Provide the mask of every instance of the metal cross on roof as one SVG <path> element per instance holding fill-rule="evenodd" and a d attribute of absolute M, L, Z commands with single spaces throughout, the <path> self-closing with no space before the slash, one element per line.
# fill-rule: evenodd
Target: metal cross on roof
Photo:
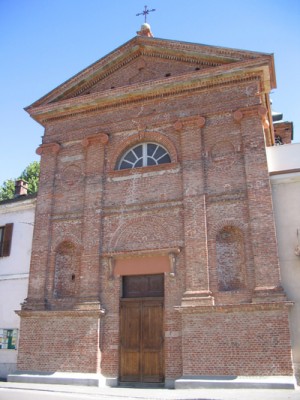
<path fill-rule="evenodd" d="M 136 16 L 144 15 L 145 19 L 145 24 L 147 21 L 147 16 L 150 12 L 157 11 L 154 9 L 149 10 L 147 7 L 147 5 L 144 6 L 144 11 L 141 13 L 136 14 Z"/>

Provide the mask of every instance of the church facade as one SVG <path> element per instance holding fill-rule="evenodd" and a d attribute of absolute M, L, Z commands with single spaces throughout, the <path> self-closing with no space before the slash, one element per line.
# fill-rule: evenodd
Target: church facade
<path fill-rule="evenodd" d="M 41 156 L 41 169 L 29 282 L 28 295 L 20 310 L 21 328 L 17 370 L 44 374 L 58 372 L 94 374 L 111 385 L 130 382 L 159 383 L 172 387 L 181 379 L 205 376 L 293 376 L 288 315 L 290 304 L 281 287 L 270 187 L 265 148 L 275 143 L 269 96 L 270 90 L 276 87 L 273 55 L 267 54 L 137 36 L 54 90 L 27 108 L 28 113 L 45 128 L 43 142 L 37 151 Z"/>

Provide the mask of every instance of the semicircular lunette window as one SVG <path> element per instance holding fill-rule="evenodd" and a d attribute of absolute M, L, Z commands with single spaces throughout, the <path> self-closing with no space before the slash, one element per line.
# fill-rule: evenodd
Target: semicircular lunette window
<path fill-rule="evenodd" d="M 170 163 L 171 159 L 169 154 L 167 150 L 162 146 L 155 143 L 143 143 L 133 147 L 124 154 L 121 159 L 118 166 L 119 170 L 136 168 L 141 167 L 157 165 L 161 164 Z"/>

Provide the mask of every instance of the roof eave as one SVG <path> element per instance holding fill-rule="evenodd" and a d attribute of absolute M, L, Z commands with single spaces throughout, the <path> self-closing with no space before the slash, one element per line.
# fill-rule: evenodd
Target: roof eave
<path fill-rule="evenodd" d="M 87 81 L 93 81 L 94 77 L 109 71 L 113 65 L 122 65 L 123 60 L 131 59 L 143 49 L 147 49 L 150 53 L 153 49 L 158 54 L 165 54 L 170 55 L 175 54 L 184 55 L 188 57 L 196 58 L 205 60 L 205 59 L 225 64 L 230 63 L 237 63 L 241 61 L 256 60 L 267 57 L 270 58 L 270 68 L 272 71 L 272 87 L 276 87 L 274 63 L 274 58 L 272 54 L 233 49 L 171 40 L 167 39 L 152 38 L 136 36 L 95 62 L 91 65 L 72 77 L 29 106 L 25 108 L 26 111 L 39 106 L 60 100 L 66 97 L 73 97 L 84 88 Z"/>
<path fill-rule="evenodd" d="M 274 81 L 272 77 L 272 58 L 265 58 L 231 64 L 225 66 L 194 72 L 165 79 L 127 86 L 92 94 L 78 96 L 73 98 L 39 106 L 32 106 L 25 108 L 31 117 L 43 125 L 47 120 L 55 118 L 61 118 L 70 115 L 83 113 L 101 108 L 115 106 L 119 104 L 131 103 L 143 99 L 147 99 L 162 95 L 167 96 L 197 88 L 204 89 L 212 84 L 217 85 L 221 85 L 228 81 L 232 81 L 236 79 L 241 79 L 252 76 L 258 76 L 261 80 L 263 84 L 264 92 L 268 93 L 274 86 Z"/>

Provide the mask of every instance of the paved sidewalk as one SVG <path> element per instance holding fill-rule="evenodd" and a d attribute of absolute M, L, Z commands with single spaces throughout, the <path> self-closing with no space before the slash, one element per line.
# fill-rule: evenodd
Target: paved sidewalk
<path fill-rule="evenodd" d="M 52 393 L 55 399 L 55 394 L 59 395 L 64 394 L 69 398 L 80 399 L 82 398 L 108 400 L 122 400 L 126 399 L 139 400 L 300 400 L 300 387 L 294 390 L 278 389 L 184 389 L 178 389 L 174 390 L 168 389 L 151 389 L 121 388 L 76 386 L 19 383 L 4 382 L 0 382 L 0 398 L 5 400 L 10 392 L 16 393 L 21 391 L 28 394 L 31 393 L 37 395 L 42 399 L 45 392 Z"/>

